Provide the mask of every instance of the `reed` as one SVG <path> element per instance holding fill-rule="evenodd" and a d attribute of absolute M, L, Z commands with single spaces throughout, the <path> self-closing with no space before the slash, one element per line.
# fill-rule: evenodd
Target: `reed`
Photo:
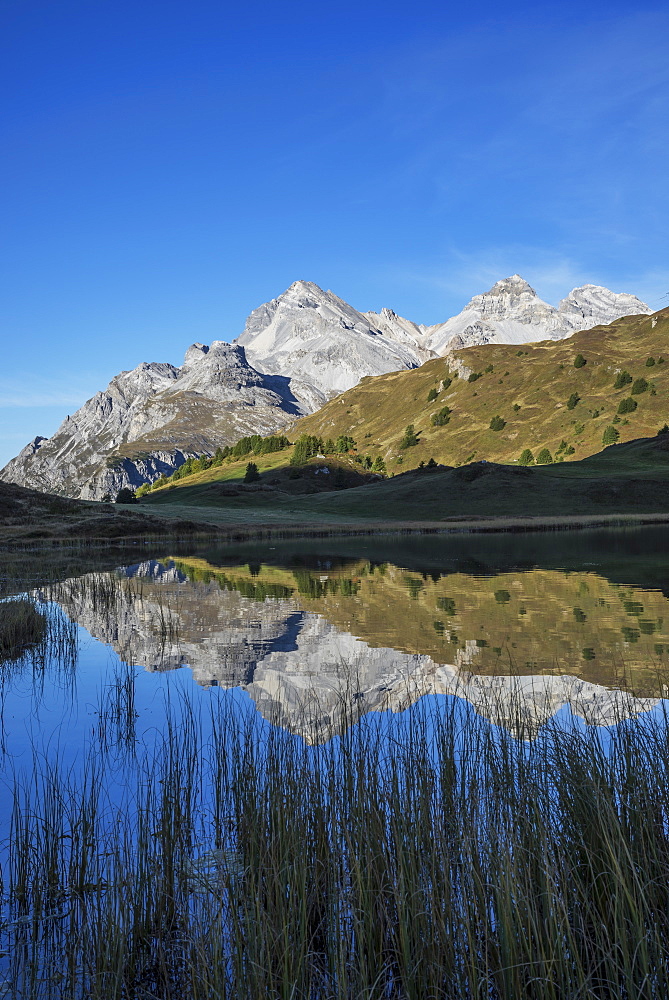
<path fill-rule="evenodd" d="M 20 598 L 0 603 L 0 661 L 13 661 L 21 659 L 29 650 L 41 644 L 47 635 L 47 620 L 45 615 L 39 612 L 33 600 L 26 598 Z"/>
<path fill-rule="evenodd" d="M 133 736 L 132 672 L 125 671 L 101 693 L 100 724 L 77 768 L 38 753 L 11 773 L 12 821 L 4 851 L 2 949 L 7 958 L 2 997 L 21 998 L 212 1000 L 380 1000 L 626 998 L 669 996 L 669 739 L 665 718 L 654 715 L 605 730 L 550 724 L 532 741 L 494 727 L 457 700 L 426 699 L 407 714 L 366 716 L 323 744 L 318 732 L 311 743 L 241 712 L 225 697 L 212 699 L 208 714 L 180 691 L 168 700 L 164 730 Z M 112 723 L 122 736 L 110 740 Z"/>

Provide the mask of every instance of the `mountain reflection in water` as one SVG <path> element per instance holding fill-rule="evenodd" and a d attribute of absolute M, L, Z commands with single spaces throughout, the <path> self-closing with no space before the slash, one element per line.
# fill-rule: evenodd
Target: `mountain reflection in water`
<path fill-rule="evenodd" d="M 188 665 L 199 685 L 245 689 L 266 719 L 308 739 L 323 739 L 368 711 L 401 711 L 427 694 L 456 695 L 469 701 L 479 713 L 521 735 L 532 735 L 564 705 L 592 725 L 606 725 L 651 709 L 667 692 L 666 677 L 669 660 L 669 603 L 661 590 L 624 583 L 592 569 L 503 567 L 495 573 L 422 570 L 373 559 L 314 553 L 268 564 L 259 556 L 243 563 L 221 566 L 200 555 L 147 561 L 113 573 L 90 573 L 63 581 L 44 592 L 94 636 L 111 645 L 124 661 L 158 672 Z"/>

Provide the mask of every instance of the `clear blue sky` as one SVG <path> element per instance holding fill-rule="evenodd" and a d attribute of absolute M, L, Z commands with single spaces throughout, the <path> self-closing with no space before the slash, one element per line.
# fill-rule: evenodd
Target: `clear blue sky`
<path fill-rule="evenodd" d="M 297 278 L 312 279 L 362 309 L 389 307 L 419 322 L 442 321 L 499 278 L 518 271 L 550 302 L 586 281 L 636 293 L 657 309 L 669 303 L 668 215 L 669 203 L 669 9 L 664 1 L 633 9 L 629 2 L 489 3 L 372 2 L 235 4 L 197 0 L 4 0 L 0 13 L 2 252 L 0 410 L 0 465 L 38 432 L 46 435 L 116 373 L 145 360 L 180 361 L 189 342 L 235 338 L 251 309 L 280 293 Z"/>

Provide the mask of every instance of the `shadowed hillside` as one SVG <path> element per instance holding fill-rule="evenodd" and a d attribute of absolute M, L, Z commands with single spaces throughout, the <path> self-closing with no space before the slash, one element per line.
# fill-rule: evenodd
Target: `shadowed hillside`
<path fill-rule="evenodd" d="M 200 484 L 187 480 L 170 490 L 164 489 L 150 494 L 141 501 L 152 511 L 169 516 L 203 517 L 221 523 L 313 526 L 322 523 L 437 522 L 451 518 L 466 519 L 481 517 L 530 517 L 659 513 L 669 513 L 669 433 L 613 446 L 582 461 L 532 467 L 501 465 L 481 461 L 457 468 L 439 467 L 418 469 L 386 479 L 375 478 L 365 485 L 316 493 L 316 488 L 298 495 L 285 492 L 274 470 L 262 475 L 260 483 L 245 488 L 239 479 L 235 486 L 210 480 Z M 309 464 L 301 472 L 302 480 L 322 481 L 323 460 Z"/>
<path fill-rule="evenodd" d="M 0 482 L 0 542 L 18 542 L 47 541 L 53 539 L 69 540 L 73 542 L 97 540 L 122 540 L 131 537 L 170 533 L 187 534 L 202 530 L 202 526 L 177 518 L 166 527 L 165 521 L 151 516 L 135 507 L 79 501 L 25 488 L 9 483 Z"/>

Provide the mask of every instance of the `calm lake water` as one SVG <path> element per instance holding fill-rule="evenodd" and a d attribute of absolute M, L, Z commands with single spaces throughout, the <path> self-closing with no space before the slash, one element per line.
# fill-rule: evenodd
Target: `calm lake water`
<path fill-rule="evenodd" d="M 329 540 L 148 553 L 128 564 L 92 569 L 100 559 L 76 568 L 44 570 L 47 579 L 31 591 L 44 611 L 76 629 L 75 641 L 56 650 L 4 664 L 2 678 L 2 745 L 12 760 L 37 740 L 75 746 L 96 722 L 99 696 L 130 666 L 137 727 L 160 725 L 163 700 L 185 690 L 198 701 L 230 698 L 240 712 L 255 710 L 263 720 L 310 739 L 316 723 L 322 740 L 338 731 L 343 699 L 358 718 L 368 712 L 403 712 L 425 695 L 463 698 L 493 723 L 505 725 L 510 700 L 521 706 L 528 732 L 536 732 L 549 717 L 565 711 L 595 726 L 656 709 L 669 690 L 669 532 L 664 528 L 527 535 L 447 536 Z M 40 579 L 40 568 L 25 566 L 25 576 Z"/>
<path fill-rule="evenodd" d="M 199 805 L 190 804 L 187 856 L 206 858 L 225 841 L 221 761 L 248 746 L 263 747 L 279 732 L 310 753 L 315 767 L 351 727 L 366 727 L 379 754 L 379 736 L 397 748 L 421 712 L 420 742 L 429 756 L 429 735 L 443 714 L 458 712 L 535 753 L 549 725 L 612 735 L 619 724 L 635 720 L 663 724 L 669 693 L 669 530 L 649 528 L 548 534 L 378 537 L 155 550 L 68 558 L 66 565 L 26 559 L 8 564 L 5 603 L 28 597 L 51 623 L 46 639 L 0 666 L 0 842 L 5 883 L 14 887 L 2 903 L 0 937 L 9 942 L 0 957 L 0 997 L 59 997 L 59 960 L 68 935 L 59 925 L 40 952 L 35 943 L 35 884 L 53 878 L 61 888 L 40 905 L 40 922 L 73 913 L 70 851 L 83 820 L 71 816 L 95 811 L 98 874 L 77 891 L 108 899 L 113 880 L 98 873 L 121 849 L 113 836 L 118 817 L 131 818 L 123 842 L 134 857 L 146 849 L 134 839 L 132 815 L 143 795 L 182 779 L 190 797 L 196 785 Z M 26 861 L 36 836 L 59 858 L 50 873 L 40 875 L 42 860 Z M 17 939 L 32 919 L 33 932 L 23 942 L 31 961 L 17 959 Z M 16 891 L 33 868 L 30 906 Z M 180 747 L 161 780 L 158 771 L 171 746 Z M 191 778 L 173 777 L 188 759 Z M 105 806 L 90 806 L 103 790 Z M 79 912 L 77 928 L 88 926 Z"/>

